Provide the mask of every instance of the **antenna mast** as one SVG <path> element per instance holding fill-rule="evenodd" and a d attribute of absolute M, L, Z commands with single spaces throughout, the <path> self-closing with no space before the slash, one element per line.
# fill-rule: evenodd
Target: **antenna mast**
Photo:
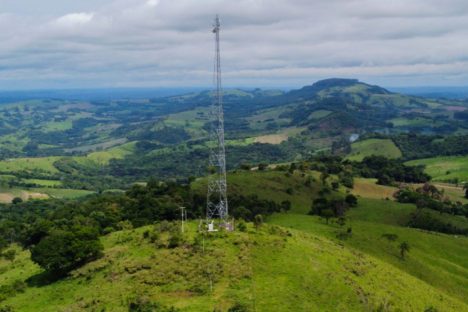
<path fill-rule="evenodd" d="M 212 29 L 215 36 L 215 48 L 214 79 L 215 89 L 213 93 L 213 100 L 211 105 L 210 114 L 211 125 L 210 140 L 209 170 L 207 200 L 207 220 L 209 221 L 218 218 L 226 222 L 228 218 L 227 185 L 226 178 L 225 144 L 224 139 L 224 119 L 222 97 L 221 71 L 220 48 L 220 23 L 219 18 L 217 15 Z"/>

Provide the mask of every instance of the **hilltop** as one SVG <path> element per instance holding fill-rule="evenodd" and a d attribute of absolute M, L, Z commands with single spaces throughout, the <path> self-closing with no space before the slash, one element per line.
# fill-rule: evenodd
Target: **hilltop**
<path fill-rule="evenodd" d="M 283 171 L 237 171 L 229 174 L 230 195 L 254 196 L 279 203 L 285 200 L 292 202 L 288 213 L 276 213 L 266 219 L 266 223 L 256 228 L 254 224 L 247 223 L 245 228 L 238 224 L 234 233 L 197 234 L 198 221 L 188 222 L 184 236 L 175 243 L 170 243 L 181 225 L 164 222 L 153 225 L 117 231 L 103 236 L 100 240 L 104 246 L 103 257 L 72 271 L 69 276 L 59 281 L 48 283 L 41 282 L 42 270 L 29 259 L 29 253 L 12 246 L 18 253 L 14 260 L 0 260 L 0 289 L 4 292 L 0 306 L 11 307 L 13 311 L 143 311 L 147 309 L 161 311 L 270 311 L 273 304 L 276 311 L 463 311 L 468 309 L 468 238 L 409 228 L 405 226 L 416 206 L 382 199 L 366 199 L 366 185 L 375 185 L 373 181 L 368 179 L 356 180 L 353 191 L 359 198 L 358 205 L 347 212 L 345 225 L 340 225 L 337 219 L 331 223 L 320 217 L 307 215 L 313 198 L 318 198 L 321 192 L 320 173 L 313 171 L 297 171 L 291 174 Z M 408 242 L 411 248 L 406 258 L 401 260 L 399 244 L 404 241 Z M 447 220 L 468 227 L 467 220 L 446 214 L 441 214 Z M 195 193 L 204 193 L 204 179 L 198 179 L 191 187 Z M 376 185 L 373 193 L 385 197 L 386 189 Z M 343 188 L 333 196 L 347 193 Z"/>

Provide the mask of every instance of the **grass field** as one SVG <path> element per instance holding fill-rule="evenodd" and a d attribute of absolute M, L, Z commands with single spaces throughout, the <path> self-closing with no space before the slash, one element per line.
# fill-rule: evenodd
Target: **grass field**
<path fill-rule="evenodd" d="M 346 158 L 350 160 L 356 161 L 360 161 L 367 156 L 376 155 L 380 155 L 385 156 L 389 158 L 399 158 L 403 155 L 401 152 L 391 139 L 368 139 L 366 140 L 356 142 L 351 145 L 351 152 Z"/>
<path fill-rule="evenodd" d="M 53 166 L 53 163 L 62 157 L 50 157 L 28 158 L 17 158 L 8 160 L 0 161 L 0 172 L 31 171 L 38 170 L 44 172 L 52 173 L 56 173 L 60 172 Z"/>
<path fill-rule="evenodd" d="M 304 185 L 308 178 L 318 180 L 318 174 L 313 172 L 303 178 L 300 174 L 291 175 L 278 171 L 239 171 L 228 174 L 228 194 L 233 193 L 249 195 L 257 195 L 262 199 L 273 200 L 279 202 L 286 200 L 292 201 L 292 211 L 299 213 L 305 213 L 309 212 L 313 196 L 317 195 L 318 189 L 314 182 L 309 186 Z M 206 179 L 199 179 L 194 182 L 193 187 L 195 192 L 203 193 L 206 192 Z M 292 194 L 287 193 L 288 188 L 294 190 Z"/>
<path fill-rule="evenodd" d="M 362 197 L 366 198 L 379 199 L 387 199 L 385 198 L 393 199 L 393 195 L 398 189 L 395 187 L 380 185 L 376 184 L 376 179 L 356 178 L 354 180 L 354 187 L 351 192 L 356 195 Z"/>
<path fill-rule="evenodd" d="M 468 156 L 451 156 L 447 157 L 438 157 L 416 160 L 410 161 L 405 164 L 412 165 L 426 165 L 425 172 L 432 176 L 434 181 L 445 181 L 457 179 L 461 182 L 468 182 Z"/>
<path fill-rule="evenodd" d="M 429 126 L 433 125 L 433 121 L 430 119 L 422 118 L 418 117 L 418 118 L 411 119 L 403 118 L 397 118 L 389 120 L 393 125 L 395 127 L 400 127 Z"/>
<path fill-rule="evenodd" d="M 22 182 L 27 183 L 35 184 L 40 186 L 49 187 L 57 187 L 62 185 L 62 182 L 57 180 L 36 179 L 35 179 L 23 179 Z"/>
<path fill-rule="evenodd" d="M 91 160 L 100 164 L 108 164 L 111 159 L 121 159 L 130 154 L 134 152 L 136 142 L 130 142 L 125 144 L 114 147 L 104 151 L 94 152 L 87 155 L 85 158 Z"/>
<path fill-rule="evenodd" d="M 346 227 L 352 227 L 352 236 L 342 242 L 345 248 L 351 248 L 357 251 L 374 257 L 406 273 L 414 278 L 422 281 L 436 289 L 440 293 L 465 303 L 462 311 L 468 309 L 468 238 L 433 233 L 402 227 L 399 222 L 404 222 L 410 211 L 414 211 L 414 206 L 401 204 L 389 201 L 375 200 L 362 200 L 358 208 L 352 210 L 349 214 Z M 336 235 L 344 230 L 337 225 L 327 226 L 324 221 L 317 217 L 293 214 L 273 216 L 269 222 L 276 224 L 304 231 L 336 240 Z M 404 262 L 400 259 L 397 246 L 400 241 L 407 241 L 411 247 L 409 257 Z M 384 239 L 381 234 L 397 234 L 398 242 L 391 242 Z M 445 299 L 439 302 L 438 309 L 445 311 L 451 310 Z M 424 309 L 405 308 L 401 311 L 424 311 Z M 394 294 L 400 292 L 396 289 Z"/>
<path fill-rule="evenodd" d="M 309 117 L 311 119 L 316 120 L 321 119 L 327 116 L 332 113 L 332 111 L 326 110 L 319 110 L 312 112 Z"/>
<path fill-rule="evenodd" d="M 82 197 L 88 195 L 93 194 L 94 192 L 86 190 L 69 189 L 51 188 L 32 188 L 31 191 L 39 193 L 46 194 L 50 197 L 53 198 L 68 198 L 70 199 Z"/>

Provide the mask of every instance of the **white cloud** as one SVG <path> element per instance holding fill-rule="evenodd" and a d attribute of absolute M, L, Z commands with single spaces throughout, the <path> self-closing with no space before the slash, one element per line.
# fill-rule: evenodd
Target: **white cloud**
<path fill-rule="evenodd" d="M 151 7 L 155 7 L 158 6 L 160 1 L 158 0 L 148 0 L 147 3 L 147 5 Z"/>
<path fill-rule="evenodd" d="M 0 89 L 19 86 L 30 87 L 46 85 L 53 87 L 114 86 L 197 86 L 210 84 L 213 54 L 212 19 L 219 12 L 222 22 L 222 62 L 226 86 L 299 86 L 332 76 L 354 77 L 388 85 L 467 84 L 468 40 L 468 2 L 461 0 L 394 0 L 390 3 L 374 0 L 160 0 L 110 0 L 80 1 L 80 6 L 67 8 L 65 2 L 57 0 L 41 0 L 41 7 L 55 8 L 62 13 L 55 15 L 44 10 L 40 15 L 16 11 L 0 15 L 2 48 L 0 52 Z M 31 6 L 38 6 L 36 0 L 23 0 Z"/>
<path fill-rule="evenodd" d="M 56 24 L 61 25 L 68 27 L 78 26 L 90 23 L 94 16 L 94 13 L 87 13 L 81 12 L 83 13 L 73 13 L 62 16 L 56 19 Z"/>

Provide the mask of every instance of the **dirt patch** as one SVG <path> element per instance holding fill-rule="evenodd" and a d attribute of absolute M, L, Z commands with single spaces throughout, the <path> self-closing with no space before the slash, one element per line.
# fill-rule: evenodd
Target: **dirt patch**
<path fill-rule="evenodd" d="M 46 194 L 34 192 L 29 192 L 23 191 L 21 197 L 23 200 L 36 199 L 46 199 L 50 197 Z"/>
<path fill-rule="evenodd" d="M 287 140 L 288 139 L 288 135 L 286 134 L 270 134 L 272 135 L 267 135 L 256 137 L 254 142 L 257 143 L 277 144 L 279 144 Z"/>
<path fill-rule="evenodd" d="M 8 193 L 0 193 L 0 202 L 3 203 L 11 203 L 14 198 L 14 196 L 12 194 Z"/>
<path fill-rule="evenodd" d="M 386 198 L 393 199 L 393 195 L 398 189 L 394 187 L 379 185 L 374 182 L 363 179 L 355 179 L 355 183 L 354 188 L 351 192 L 355 195 L 359 195 L 365 198 L 380 199 L 384 199 Z"/>
<path fill-rule="evenodd" d="M 445 107 L 447 111 L 452 111 L 459 112 L 464 111 L 468 108 L 461 106 L 447 106 Z"/>

